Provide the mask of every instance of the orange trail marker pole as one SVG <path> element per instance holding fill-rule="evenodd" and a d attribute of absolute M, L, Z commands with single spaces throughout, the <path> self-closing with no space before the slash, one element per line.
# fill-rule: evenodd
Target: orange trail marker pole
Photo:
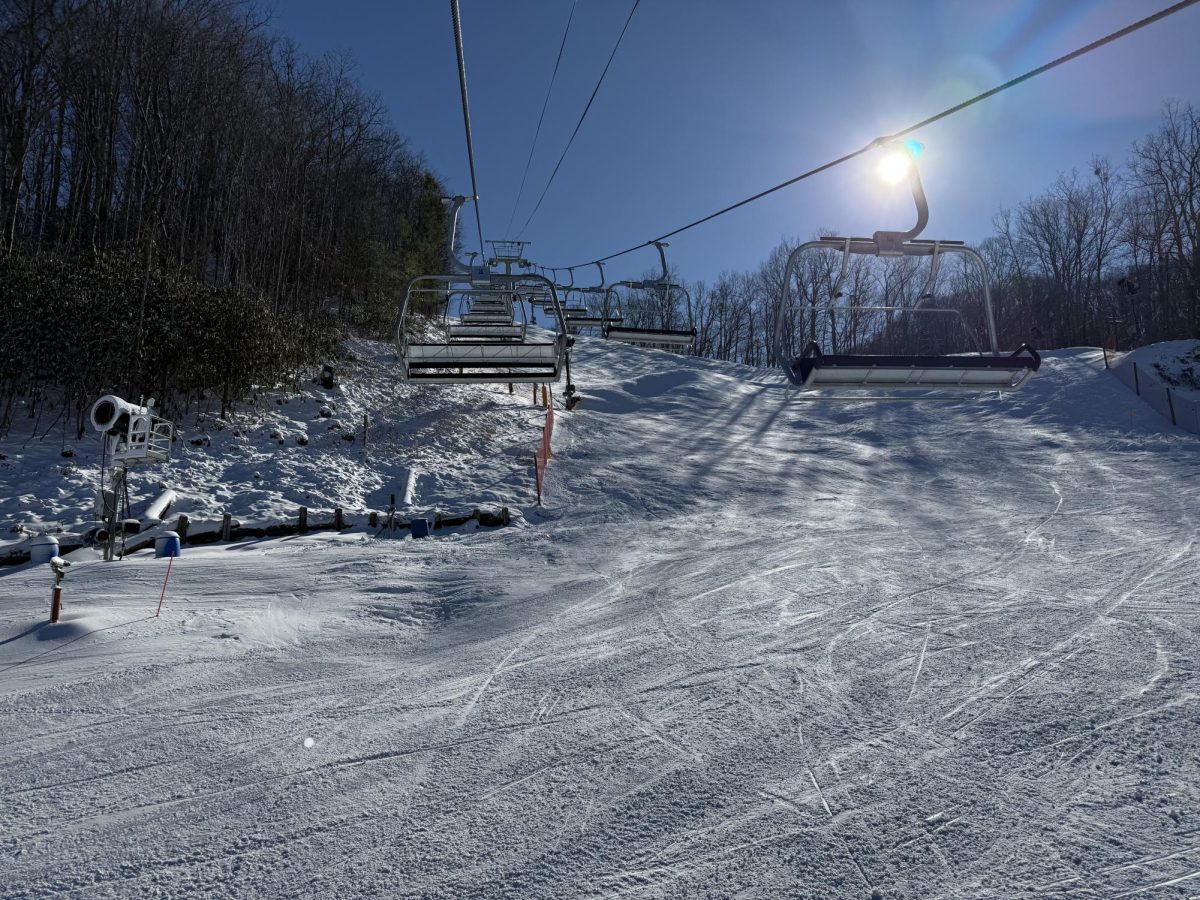
<path fill-rule="evenodd" d="M 165 594 L 173 563 L 174 556 L 169 557 L 168 566 L 155 615 L 157 617 L 159 616 L 165 595 Z"/>

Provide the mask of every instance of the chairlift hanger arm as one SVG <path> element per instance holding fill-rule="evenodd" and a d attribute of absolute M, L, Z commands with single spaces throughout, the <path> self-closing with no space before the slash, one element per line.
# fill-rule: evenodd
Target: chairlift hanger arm
<path fill-rule="evenodd" d="M 665 282 L 669 282 L 669 275 L 668 266 L 665 254 L 664 248 L 670 245 L 666 241 L 656 240 L 651 242 L 657 250 L 660 258 L 662 272 L 660 281 Z"/>
<path fill-rule="evenodd" d="M 458 256 L 455 248 L 459 215 L 462 208 L 467 202 L 475 202 L 476 198 L 459 195 L 450 198 L 443 198 L 442 203 L 447 209 L 446 213 L 448 225 L 446 252 L 452 274 L 474 277 L 480 271 L 473 263 L 475 257 L 480 254 L 476 252 L 470 252 L 470 262 L 463 262 Z"/>
<path fill-rule="evenodd" d="M 878 245 L 877 255 L 903 255 L 902 245 L 918 236 L 928 224 L 929 216 L 929 207 L 920 177 L 918 168 L 915 161 L 910 161 L 907 174 L 911 192 L 917 211 L 917 221 L 913 227 L 904 232 L 890 231 L 876 231 L 871 239 Z"/>

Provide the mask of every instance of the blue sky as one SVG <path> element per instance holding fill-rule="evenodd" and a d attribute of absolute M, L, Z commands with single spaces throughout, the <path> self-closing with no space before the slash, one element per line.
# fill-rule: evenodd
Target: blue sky
<path fill-rule="evenodd" d="M 565 266 L 596 258 L 651 238 L 852 150 L 1170 4 L 1168 0 L 855 0 L 843 3 L 784 0 L 642 0 L 599 94 L 541 209 L 525 232 L 531 258 L 545 266 Z M 1200 104 L 1200 6 L 1191 8 L 915 135 L 928 147 L 921 166 L 933 215 L 924 236 L 976 241 L 990 233 L 993 213 L 1043 189 L 1064 169 L 1087 170 L 1093 153 L 1123 160 L 1131 143 L 1155 128 L 1163 102 L 1172 97 Z M 350 51 L 361 83 L 385 101 L 398 128 L 454 191 L 470 194 L 449 3 L 433 0 L 386 3 L 374 0 L 275 0 L 273 26 L 311 55 Z M 484 231 L 489 240 L 514 236 L 506 230 L 572 0 L 460 0 Z M 911 224 L 910 199 L 878 182 L 869 155 L 672 239 L 669 258 L 685 278 L 712 280 L 723 270 L 753 270 L 783 236 L 809 237 L 822 227 L 853 234 Z M 579 0 L 513 233 L 528 216 L 576 122 L 632 6 L 632 0 Z M 650 248 L 608 263 L 609 280 L 642 275 L 656 266 Z M 472 217 L 466 243 L 476 244 Z"/>

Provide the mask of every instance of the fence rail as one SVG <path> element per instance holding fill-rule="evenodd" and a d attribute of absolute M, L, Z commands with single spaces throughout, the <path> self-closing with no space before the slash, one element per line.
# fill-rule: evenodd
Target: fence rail
<path fill-rule="evenodd" d="M 1110 358 L 1109 371 L 1167 421 L 1193 434 L 1200 435 L 1200 403 L 1184 396 L 1159 382 L 1155 377 L 1126 356 Z"/>

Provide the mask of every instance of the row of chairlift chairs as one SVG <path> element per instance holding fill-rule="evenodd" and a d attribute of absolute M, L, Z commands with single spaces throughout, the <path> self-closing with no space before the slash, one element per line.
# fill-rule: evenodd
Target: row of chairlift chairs
<path fill-rule="evenodd" d="M 659 253 L 662 272 L 658 278 L 640 281 L 621 281 L 606 286 L 602 263 L 596 263 L 600 276 L 600 284 L 582 288 L 574 284 L 574 271 L 568 268 L 570 283 L 563 288 L 567 296 L 574 292 L 584 297 L 599 296 L 598 311 L 577 305 L 564 307 L 568 329 L 573 334 L 589 331 L 597 334 L 606 340 L 686 354 L 695 350 L 697 333 L 693 322 L 691 296 L 684 285 L 671 280 L 664 248 L 668 245 L 662 241 L 652 242 Z M 677 297 L 683 298 L 688 320 L 686 328 L 670 328 L 665 320 L 658 327 L 626 325 L 619 303 L 618 288 L 650 292 L 656 296 L 659 310 L 675 310 Z"/>
<path fill-rule="evenodd" d="M 696 333 L 690 325 L 690 298 L 683 286 L 670 280 L 662 243 L 658 248 L 663 269 L 660 279 L 639 282 L 625 281 L 605 287 L 601 268 L 601 285 L 586 287 L 559 284 L 541 274 L 512 270 L 532 267 L 522 254 L 526 241 L 492 241 L 493 257 L 476 266 L 474 255 L 465 263 L 454 254 L 458 215 L 468 199 L 460 196 L 449 200 L 448 255 L 452 262 L 450 272 L 418 276 L 408 283 L 397 326 L 396 339 L 403 380 L 416 384 L 557 383 L 565 371 L 567 379 L 566 396 L 569 407 L 578 401 L 570 376 L 570 351 L 578 333 L 596 329 L 607 340 L 690 353 L 694 346 Z M 617 307 L 617 288 L 655 290 L 665 304 L 673 302 L 676 291 L 687 299 L 690 327 L 686 329 L 627 327 Z M 563 299 L 573 293 L 603 296 L 603 312 L 593 313 L 585 306 L 572 306 Z M 423 326 L 413 310 L 419 306 L 441 310 L 440 332 L 432 336 L 428 318 Z M 537 313 L 544 315 L 539 325 Z"/>
<path fill-rule="evenodd" d="M 928 221 L 929 209 L 914 160 L 908 159 L 907 176 L 917 211 L 917 223 L 908 231 L 877 231 L 870 237 L 825 237 L 799 245 L 788 257 L 775 332 L 776 354 L 789 381 L 801 391 L 823 397 L 843 389 L 857 392 L 845 399 L 934 399 L 949 391 L 1010 391 L 1018 389 L 1040 366 L 1040 356 L 1027 343 L 1008 355 L 999 351 L 987 269 L 981 255 L 960 241 L 918 239 Z M 691 300 L 684 286 L 670 279 L 663 242 L 655 242 L 663 271 L 657 279 L 606 284 L 600 263 L 600 284 L 587 287 L 565 284 L 530 271 L 514 272 L 512 267 L 533 268 L 523 257 L 524 241 L 492 241 L 493 257 L 479 265 L 459 259 L 453 251 L 459 211 L 468 198 L 448 199 L 450 272 L 415 277 L 407 287 L 397 329 L 397 345 L 403 380 L 420 384 L 503 383 L 557 383 L 565 372 L 568 409 L 579 401 L 570 376 L 570 351 L 578 333 L 593 332 L 608 340 L 684 353 L 694 351 L 696 339 Z M 971 333 L 960 310 L 923 306 L 932 295 L 942 257 L 954 253 L 973 263 L 978 273 L 990 351 L 973 354 L 827 354 L 812 340 L 797 353 L 788 343 L 786 323 L 795 312 L 818 313 L 832 319 L 843 313 L 874 312 L 957 316 L 967 332 Z M 853 255 L 930 258 L 930 271 L 915 307 L 838 304 Z M 662 309 L 672 309 L 677 296 L 683 296 L 689 321 L 687 328 L 655 328 L 627 326 L 620 311 L 618 289 L 654 291 Z M 790 295 L 793 272 L 803 255 L 814 252 L 839 252 L 842 264 L 824 303 L 794 304 Z M 411 315 L 414 303 L 424 296 L 442 308 L 442 333 L 435 339 L 417 331 L 417 318 Z M 563 300 L 573 295 L 603 298 L 592 309 Z M 458 321 L 451 321 L 450 310 L 457 300 Z M 549 324 L 538 326 L 536 312 L 541 312 Z"/>

